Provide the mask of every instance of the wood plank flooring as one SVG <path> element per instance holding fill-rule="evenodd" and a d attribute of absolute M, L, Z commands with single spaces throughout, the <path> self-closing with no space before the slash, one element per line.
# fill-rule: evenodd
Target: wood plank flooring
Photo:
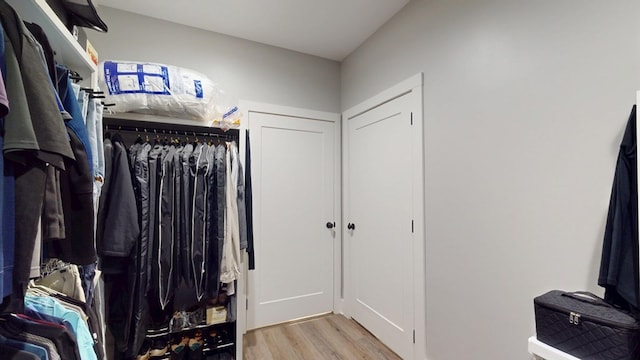
<path fill-rule="evenodd" d="M 319 360 L 324 359 L 347 360 L 359 359 L 376 360 L 401 360 L 398 356 L 390 350 L 371 334 L 357 323 L 340 315 L 331 314 L 322 316 L 250 331 L 245 335 L 243 352 L 245 360 Z"/>

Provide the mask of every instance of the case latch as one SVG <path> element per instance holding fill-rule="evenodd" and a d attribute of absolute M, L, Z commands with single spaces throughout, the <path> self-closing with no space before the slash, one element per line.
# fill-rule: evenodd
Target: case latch
<path fill-rule="evenodd" d="M 569 318 L 569 322 L 574 325 L 578 325 L 579 323 L 580 315 L 576 313 L 572 312 L 570 312 Z"/>

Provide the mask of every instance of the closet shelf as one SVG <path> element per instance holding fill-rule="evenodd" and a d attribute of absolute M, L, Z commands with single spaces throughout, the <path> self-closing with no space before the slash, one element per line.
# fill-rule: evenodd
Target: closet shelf
<path fill-rule="evenodd" d="M 189 119 L 134 113 L 118 113 L 112 114 L 105 112 L 103 118 L 103 123 L 110 126 L 127 125 L 132 125 L 142 127 L 166 128 L 168 130 L 180 130 L 186 127 L 195 129 L 195 131 L 207 131 L 222 134 L 237 135 L 239 130 L 230 128 L 227 132 L 218 127 L 212 126 L 213 121 L 201 121 Z"/>
<path fill-rule="evenodd" d="M 236 321 L 226 321 L 224 322 L 212 324 L 204 324 L 198 325 L 194 327 L 181 329 L 177 331 L 172 331 L 169 333 L 174 334 L 178 334 L 184 332 L 193 331 L 191 330 L 206 329 L 216 327 L 222 327 L 230 325 L 234 323 Z"/>
<path fill-rule="evenodd" d="M 534 336 L 531 336 L 528 341 L 528 351 L 538 359 L 553 360 L 579 360 L 579 359 L 569 354 L 563 352 L 546 344 L 541 342 Z"/>
<path fill-rule="evenodd" d="M 97 72 L 97 67 L 91 60 L 89 56 L 47 3 L 46 0 L 6 0 L 18 13 L 22 20 L 35 23 L 41 26 L 46 34 L 51 45 L 56 53 L 59 61 L 72 69 L 81 73 L 90 74 Z"/>
<path fill-rule="evenodd" d="M 229 343 L 222 344 L 214 347 L 205 347 L 203 348 L 203 352 L 207 355 L 215 354 L 221 350 L 229 348 L 234 346 L 235 345 L 234 341 Z"/>
<path fill-rule="evenodd" d="M 113 119 L 136 121 L 153 123 L 164 124 L 179 125 L 184 126 L 207 127 L 212 127 L 212 121 L 201 121 L 189 119 L 144 114 L 134 113 L 119 113 L 111 114 L 104 112 L 104 118 Z"/>

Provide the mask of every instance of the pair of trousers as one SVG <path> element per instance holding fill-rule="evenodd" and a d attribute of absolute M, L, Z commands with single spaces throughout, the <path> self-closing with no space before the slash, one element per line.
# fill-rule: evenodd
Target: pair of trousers
<path fill-rule="evenodd" d="M 208 189 L 206 177 L 209 164 L 207 158 L 207 154 L 209 146 L 205 144 L 198 144 L 192 156 L 191 166 L 191 173 L 194 178 L 194 188 L 192 212 L 191 260 L 194 277 L 196 294 L 198 301 L 205 297 L 205 264 L 207 253 L 206 231 L 207 205 L 207 193 Z"/>
<path fill-rule="evenodd" d="M 150 278 L 150 271 L 148 263 L 149 251 L 149 218 L 150 214 L 149 193 L 149 153 L 151 149 L 151 145 L 147 144 L 135 144 L 138 146 L 132 146 L 130 156 L 132 160 L 134 173 L 134 181 L 137 194 L 140 218 L 140 234 L 135 255 L 136 259 L 136 272 L 133 310 L 134 314 L 132 324 L 132 334 L 130 338 L 130 354 L 135 355 L 142 345 L 147 330 L 148 322 L 148 313 L 149 307 L 147 299 L 147 289 Z"/>
<path fill-rule="evenodd" d="M 94 285 L 94 281 L 97 264 L 93 263 L 91 264 L 83 265 L 78 267 L 81 282 L 85 297 L 85 302 L 90 305 L 91 305 L 93 301 L 95 288 Z"/>
<path fill-rule="evenodd" d="M 225 145 L 219 145 L 215 148 L 214 155 L 214 170 L 212 176 L 212 181 L 215 185 L 215 199 L 211 204 L 214 215 L 215 227 L 211 228 L 214 233 L 211 238 L 213 243 L 211 249 L 208 266 L 209 268 L 209 297 L 217 297 L 220 290 L 220 268 L 222 259 L 225 227 L 225 222 L 224 222 L 226 202 L 226 165 L 225 161 L 226 149 Z"/>
<path fill-rule="evenodd" d="M 158 252 L 154 255 L 158 268 L 158 299 L 161 307 L 164 311 L 173 295 L 174 285 L 173 279 L 175 234 L 174 229 L 175 220 L 173 216 L 178 215 L 174 212 L 175 206 L 175 165 L 174 160 L 176 152 L 176 147 L 172 145 L 168 147 L 167 152 L 162 161 L 161 166 L 159 214 Z"/>
<path fill-rule="evenodd" d="M 170 149 L 169 145 L 156 144 L 150 152 L 149 157 L 150 191 L 149 197 L 150 201 L 150 225 L 149 223 L 150 234 L 149 238 L 150 242 L 147 268 L 151 270 L 151 278 L 147 292 L 151 319 L 150 326 L 155 326 L 163 323 L 168 320 L 168 315 L 166 310 L 162 306 L 160 301 L 161 293 L 161 283 L 164 282 L 158 263 L 162 249 L 161 246 L 161 228 L 162 216 L 161 212 L 163 176 L 162 177 L 163 163 Z"/>
<path fill-rule="evenodd" d="M 192 213 L 193 184 L 194 177 L 191 176 L 191 169 L 190 162 L 194 149 L 193 144 L 186 144 L 183 149 L 180 155 L 180 159 L 182 166 L 182 173 L 181 208 L 181 222 L 183 225 L 181 232 L 178 257 L 180 258 L 180 282 L 187 288 L 191 288 L 194 284 L 190 253 L 190 247 L 192 235 L 192 225 L 191 221 Z"/>
<path fill-rule="evenodd" d="M 219 264 L 216 264 L 215 260 L 218 256 L 217 241 L 217 233 L 219 226 L 218 222 L 219 216 L 217 205 L 217 194 L 215 154 L 216 146 L 212 145 L 208 147 L 206 155 L 208 166 L 207 171 L 205 175 L 207 187 L 207 194 L 205 207 L 206 211 L 205 230 L 206 245 L 204 290 L 209 298 L 217 297 L 218 276 Z"/>

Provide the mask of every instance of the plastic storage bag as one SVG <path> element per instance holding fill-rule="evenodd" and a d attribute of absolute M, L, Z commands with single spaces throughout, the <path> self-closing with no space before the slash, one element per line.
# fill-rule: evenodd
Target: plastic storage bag
<path fill-rule="evenodd" d="M 105 61 L 99 64 L 99 86 L 105 90 L 105 103 L 115 104 L 111 109 L 116 112 L 134 112 L 199 120 L 212 120 L 220 116 L 219 111 L 215 105 L 220 93 L 215 84 L 206 76 L 193 70 L 174 66 L 155 63 L 123 61 Z"/>

